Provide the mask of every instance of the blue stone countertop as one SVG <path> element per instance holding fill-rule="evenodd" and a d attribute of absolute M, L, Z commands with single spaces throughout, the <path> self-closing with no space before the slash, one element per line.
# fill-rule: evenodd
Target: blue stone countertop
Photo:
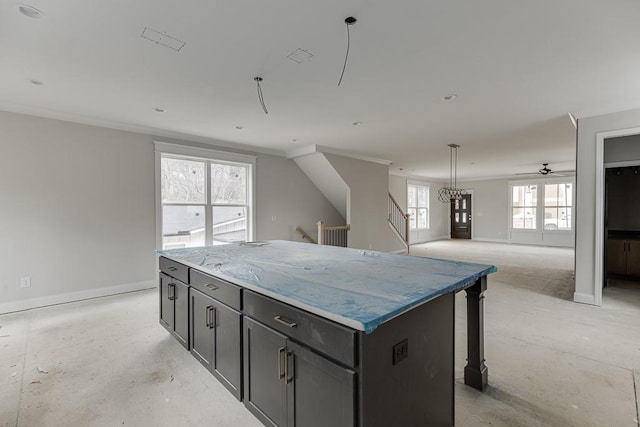
<path fill-rule="evenodd" d="M 476 281 L 480 277 L 497 271 L 495 266 L 361 250 L 288 241 L 261 241 L 214 246 L 156 251 L 161 255 L 264 295 L 313 313 L 354 329 L 370 333 L 386 321 L 416 306 L 444 294 L 463 289 Z"/>

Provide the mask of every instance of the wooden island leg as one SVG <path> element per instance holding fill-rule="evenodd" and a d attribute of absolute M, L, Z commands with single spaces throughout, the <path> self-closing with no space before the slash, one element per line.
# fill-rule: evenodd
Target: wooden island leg
<path fill-rule="evenodd" d="M 488 382 L 488 369 L 485 364 L 484 351 L 484 292 L 487 288 L 487 280 L 486 276 L 482 276 L 471 286 L 465 290 L 467 295 L 467 335 L 468 349 L 467 364 L 464 369 L 464 380 L 465 384 L 481 391 L 486 389 Z"/>

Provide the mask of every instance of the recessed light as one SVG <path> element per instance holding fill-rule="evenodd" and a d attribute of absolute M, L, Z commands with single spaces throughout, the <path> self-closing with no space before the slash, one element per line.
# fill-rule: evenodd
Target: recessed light
<path fill-rule="evenodd" d="M 22 5 L 18 5 L 18 11 L 25 16 L 30 18 L 37 19 L 41 18 L 44 16 L 42 12 L 33 6 L 21 4 Z"/>
<path fill-rule="evenodd" d="M 357 126 L 361 125 L 363 123 L 359 121 L 355 121 L 357 122 L 353 122 L 352 125 Z"/>
<path fill-rule="evenodd" d="M 234 127 L 238 130 L 240 130 L 244 129 L 244 127 L 240 125 Z"/>
<path fill-rule="evenodd" d="M 33 79 L 28 79 L 29 82 L 34 85 L 39 86 L 43 85 L 45 84 L 41 81 Z"/>
<path fill-rule="evenodd" d="M 456 99 L 458 95 L 453 93 L 449 94 L 448 94 L 442 97 L 443 100 L 448 101 Z"/>
<path fill-rule="evenodd" d="M 167 111 L 166 110 L 162 108 L 156 107 L 155 106 L 154 111 L 155 111 L 159 113 L 163 113 Z"/>

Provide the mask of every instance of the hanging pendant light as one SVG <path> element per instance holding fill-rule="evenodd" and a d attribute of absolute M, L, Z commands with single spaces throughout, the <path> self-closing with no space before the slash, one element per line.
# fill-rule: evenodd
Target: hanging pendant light
<path fill-rule="evenodd" d="M 460 146 L 456 144 L 449 144 L 450 154 L 450 169 L 449 186 L 440 188 L 438 191 L 438 201 L 445 203 L 449 203 L 453 200 L 459 200 L 468 192 L 464 189 L 457 188 L 457 150 Z"/>

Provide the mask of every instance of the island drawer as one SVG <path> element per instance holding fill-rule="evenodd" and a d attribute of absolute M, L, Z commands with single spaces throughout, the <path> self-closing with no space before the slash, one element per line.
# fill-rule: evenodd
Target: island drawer
<path fill-rule="evenodd" d="M 159 257 L 159 267 L 162 272 L 168 275 L 185 283 L 189 283 L 189 268 L 186 266 L 177 262 L 164 257 Z"/>
<path fill-rule="evenodd" d="M 244 308 L 244 313 L 250 317 L 338 361 L 350 367 L 355 367 L 356 355 L 356 331 L 305 311 L 245 289 L 243 298 Z"/>
<path fill-rule="evenodd" d="M 194 269 L 191 269 L 190 278 L 190 285 L 195 288 L 204 293 L 236 310 L 240 311 L 242 307 L 241 300 L 241 288 L 235 285 L 210 275 L 206 274 Z"/>

